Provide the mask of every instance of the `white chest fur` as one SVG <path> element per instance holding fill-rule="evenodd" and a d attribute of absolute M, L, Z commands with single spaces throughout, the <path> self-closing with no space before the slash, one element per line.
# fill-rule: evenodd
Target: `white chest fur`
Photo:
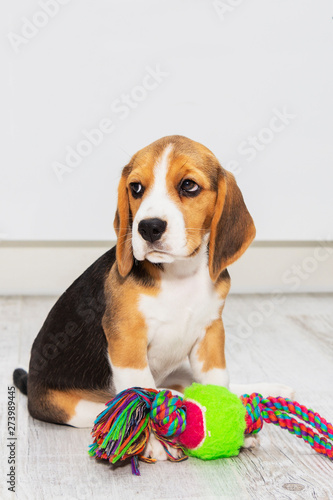
<path fill-rule="evenodd" d="M 206 327 L 214 320 L 219 317 L 219 310 L 223 303 L 223 299 L 219 296 L 210 279 L 206 259 L 201 257 L 199 266 L 193 270 L 187 269 L 184 276 L 184 264 L 178 263 L 178 270 L 172 265 L 166 267 L 161 285 L 161 289 L 158 295 L 154 297 L 142 294 L 140 298 L 139 307 L 145 318 L 148 329 L 148 362 L 157 385 L 187 357 L 195 343 L 204 336 Z"/>

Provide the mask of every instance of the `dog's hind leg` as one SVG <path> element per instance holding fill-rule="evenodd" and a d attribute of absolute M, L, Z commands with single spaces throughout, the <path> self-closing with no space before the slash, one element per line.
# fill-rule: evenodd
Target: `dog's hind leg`
<path fill-rule="evenodd" d="M 64 424 L 75 427 L 92 428 L 97 415 L 105 409 L 105 403 L 112 399 L 113 395 L 105 391 L 85 391 L 72 389 L 68 390 L 45 389 L 32 392 L 29 386 L 28 391 L 28 406 L 31 416 L 40 420 L 53 423 Z"/>
<path fill-rule="evenodd" d="M 92 428 L 94 424 L 95 419 L 101 412 L 105 410 L 105 403 L 100 403 L 87 400 L 81 398 L 75 407 L 75 412 L 67 422 L 66 424 L 74 427 L 85 428 Z M 112 399 L 110 396 L 108 400 Z"/>

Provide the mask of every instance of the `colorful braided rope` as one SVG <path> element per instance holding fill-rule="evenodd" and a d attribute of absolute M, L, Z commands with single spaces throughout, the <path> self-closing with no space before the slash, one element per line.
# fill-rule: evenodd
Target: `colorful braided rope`
<path fill-rule="evenodd" d="M 317 413 L 294 401 L 280 397 L 277 398 L 273 397 L 263 398 L 260 394 L 254 393 L 251 395 L 243 395 L 241 399 L 247 411 L 246 419 L 247 427 L 245 433 L 247 434 L 259 432 L 263 425 L 263 421 L 277 425 L 309 443 L 312 448 L 317 452 L 326 456 L 333 460 L 333 443 L 333 426 Z M 296 420 L 291 415 L 297 416 Z M 306 425 L 305 422 L 311 425 Z"/>
<path fill-rule="evenodd" d="M 172 394 L 170 390 L 163 390 L 157 394 L 151 405 L 150 417 L 152 420 L 152 426 L 155 432 L 159 435 L 168 438 L 172 438 L 173 440 L 179 436 L 185 429 L 186 425 L 186 410 L 181 398 Z"/>

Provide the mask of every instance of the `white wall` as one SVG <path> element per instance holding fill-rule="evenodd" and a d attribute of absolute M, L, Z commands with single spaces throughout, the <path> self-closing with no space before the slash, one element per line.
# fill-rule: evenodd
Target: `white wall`
<path fill-rule="evenodd" d="M 0 238 L 7 240 L 66 240 L 105 241 L 114 238 L 112 224 L 116 201 L 116 187 L 121 169 L 136 150 L 163 135 L 184 134 L 209 146 L 227 168 L 234 170 L 257 226 L 258 240 L 317 240 L 332 239 L 333 204 L 332 199 L 333 170 L 332 113 L 332 9 L 329 0 L 281 0 L 277 2 L 266 0 L 226 0 L 220 3 L 204 0 L 93 0 L 17 0 L 1 4 L 2 103 L 0 209 Z M 83 130 L 90 131 L 102 125 L 107 132 L 99 135 L 100 145 L 90 146 L 90 152 L 74 169 L 66 161 L 66 152 L 86 139 Z M 64 164 L 67 170 L 58 180 L 54 170 L 55 161 Z M 130 93 L 133 108 L 119 104 Z M 257 150 L 247 142 L 254 136 L 258 138 Z M 149 76 L 157 66 L 164 75 L 156 77 Z M 283 119 L 273 118 L 281 113 L 289 115 Z"/>
<path fill-rule="evenodd" d="M 317 242 L 281 243 L 255 242 L 239 260 L 228 268 L 232 284 L 231 293 L 275 293 L 278 297 L 290 293 L 313 292 L 333 292 L 333 243 Z M 111 242 L 4 242 L 0 248 L 0 295 L 32 294 L 59 295 L 93 262 L 113 245 Z"/>

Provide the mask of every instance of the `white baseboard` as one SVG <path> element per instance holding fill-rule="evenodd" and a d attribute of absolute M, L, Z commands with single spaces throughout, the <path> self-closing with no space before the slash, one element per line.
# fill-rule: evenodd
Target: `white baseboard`
<path fill-rule="evenodd" d="M 254 242 L 238 262 L 228 268 L 232 279 L 232 293 L 264 293 L 277 291 L 281 293 L 302 292 L 333 292 L 333 242 Z M 0 242 L 0 294 L 5 295 L 25 294 L 30 295 L 59 295 L 95 260 L 112 246 L 114 242 Z"/>

